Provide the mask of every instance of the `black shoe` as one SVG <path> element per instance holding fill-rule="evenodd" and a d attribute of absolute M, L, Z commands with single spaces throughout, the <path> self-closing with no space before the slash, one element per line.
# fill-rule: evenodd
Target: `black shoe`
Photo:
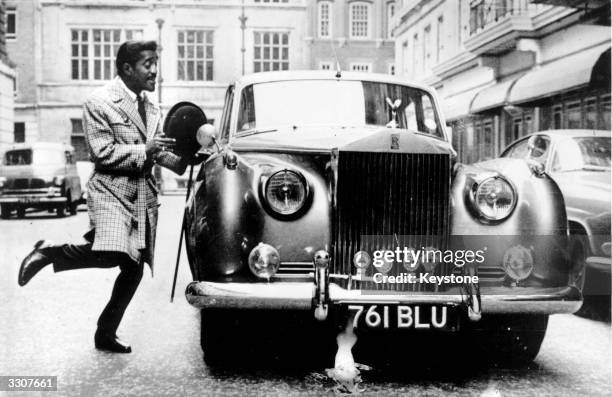
<path fill-rule="evenodd" d="M 39 271 L 52 262 L 50 258 L 43 253 L 43 250 L 52 246 L 51 242 L 44 240 L 40 240 L 34 245 L 34 249 L 30 252 L 22 262 L 19 271 L 18 280 L 18 284 L 22 286 L 26 285 Z"/>
<path fill-rule="evenodd" d="M 98 329 L 95 334 L 94 340 L 96 349 L 108 351 L 118 353 L 131 353 L 131 346 L 127 345 L 123 343 L 118 339 L 116 335 L 107 333 Z"/>

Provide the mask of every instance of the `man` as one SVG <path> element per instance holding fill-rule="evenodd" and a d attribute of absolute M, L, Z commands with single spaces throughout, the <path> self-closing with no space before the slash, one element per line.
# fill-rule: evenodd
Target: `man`
<path fill-rule="evenodd" d="M 44 267 L 52 263 L 55 272 L 75 269 L 119 266 L 120 270 L 109 301 L 99 318 L 94 339 L 96 348 L 113 352 L 130 353 L 132 349 L 117 338 L 116 332 L 123 315 L 141 280 L 144 261 L 153 268 L 153 258 L 157 217 L 157 190 L 151 172 L 155 162 L 181 175 L 185 170 L 188 163 L 168 150 L 174 147 L 174 140 L 163 136 L 161 132 L 161 111 L 148 100 L 143 91 L 155 90 L 157 66 L 156 43 L 152 41 L 145 42 L 127 41 L 119 47 L 116 60 L 118 77 L 106 86 L 95 91 L 84 103 L 85 135 L 90 156 L 94 164 L 94 171 L 88 183 L 88 208 L 90 219 L 90 230 L 85 234 L 86 244 L 76 245 L 70 244 L 56 245 L 44 240 L 37 242 L 33 251 L 22 261 L 18 282 L 23 286 Z"/>

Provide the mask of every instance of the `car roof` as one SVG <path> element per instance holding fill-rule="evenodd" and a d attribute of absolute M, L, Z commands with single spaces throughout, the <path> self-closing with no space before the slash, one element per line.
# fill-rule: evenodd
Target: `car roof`
<path fill-rule="evenodd" d="M 261 72 L 243 76 L 237 81 L 241 85 L 246 85 L 259 83 L 283 81 L 306 80 L 336 80 L 359 81 L 367 81 L 389 83 L 405 85 L 431 91 L 431 87 L 426 86 L 394 75 L 373 73 L 364 73 L 341 71 L 341 77 L 337 78 L 337 71 L 333 70 L 299 70 L 295 71 Z"/>
<path fill-rule="evenodd" d="M 28 142 L 26 143 L 15 143 L 5 147 L 4 151 L 18 150 L 31 149 L 43 148 L 50 149 L 63 150 L 61 151 L 68 150 L 75 150 L 72 146 L 67 144 L 54 142 Z"/>
<path fill-rule="evenodd" d="M 557 137 L 561 138 L 580 137 L 586 137 L 590 136 L 601 137 L 610 137 L 612 132 L 605 130 L 581 129 L 558 129 L 556 130 L 548 130 L 540 131 L 533 133 L 527 136 L 540 135 L 548 135 L 553 138 Z"/>

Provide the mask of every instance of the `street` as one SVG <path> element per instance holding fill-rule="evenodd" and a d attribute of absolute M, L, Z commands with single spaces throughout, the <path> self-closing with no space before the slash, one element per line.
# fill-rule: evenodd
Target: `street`
<path fill-rule="evenodd" d="M 118 269 L 78 270 L 55 275 L 49 266 L 24 287 L 17 287 L 17 274 L 20 261 L 31 249 L 34 242 L 43 238 L 59 242 L 80 242 L 88 224 L 87 212 L 80 211 L 76 216 L 59 219 L 47 212 L 29 213 L 25 219 L 0 220 L 1 278 L 0 291 L 0 375 L 46 375 L 58 377 L 58 395 L 292 395 L 333 394 L 329 385 L 311 374 L 325 368 L 303 369 L 286 365 L 281 368 L 211 369 L 203 362 L 200 346 L 200 317 L 197 310 L 188 305 L 184 297 L 185 286 L 191 279 L 186 258 L 183 253 L 174 303 L 169 302 L 184 196 L 164 196 L 161 200 L 154 279 L 148 269 L 119 329 L 119 336 L 132 345 L 133 353 L 124 355 L 100 352 L 93 347 L 93 338 L 97 317 L 107 301 Z M 609 395 L 612 382 L 612 336 L 610 324 L 568 315 L 551 316 L 546 337 L 539 355 L 530 367 L 517 370 L 489 368 L 473 370 L 461 368 L 455 373 L 440 371 L 388 375 L 381 370 L 364 375 L 364 395 L 478 395 L 495 396 L 536 395 L 540 396 Z M 450 357 L 460 364 L 462 357 Z"/>

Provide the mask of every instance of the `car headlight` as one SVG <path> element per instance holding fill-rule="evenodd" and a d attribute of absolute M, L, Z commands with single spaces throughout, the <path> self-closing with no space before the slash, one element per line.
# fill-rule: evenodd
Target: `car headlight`
<path fill-rule="evenodd" d="M 517 200 L 517 194 L 511 184 L 502 177 L 496 176 L 486 179 L 477 185 L 474 192 L 473 199 L 474 206 L 481 216 L 487 220 L 494 221 L 499 221 L 508 217 L 515 207 Z"/>
<path fill-rule="evenodd" d="M 308 195 L 308 185 L 304 177 L 298 172 L 285 169 L 272 174 L 265 182 L 263 191 L 265 200 L 271 211 L 278 215 L 285 216 L 290 216 L 296 214 L 305 206 Z"/>
<path fill-rule="evenodd" d="M 0 177 L 0 189 L 2 189 L 3 188 L 6 181 L 6 178 L 4 177 Z"/>

